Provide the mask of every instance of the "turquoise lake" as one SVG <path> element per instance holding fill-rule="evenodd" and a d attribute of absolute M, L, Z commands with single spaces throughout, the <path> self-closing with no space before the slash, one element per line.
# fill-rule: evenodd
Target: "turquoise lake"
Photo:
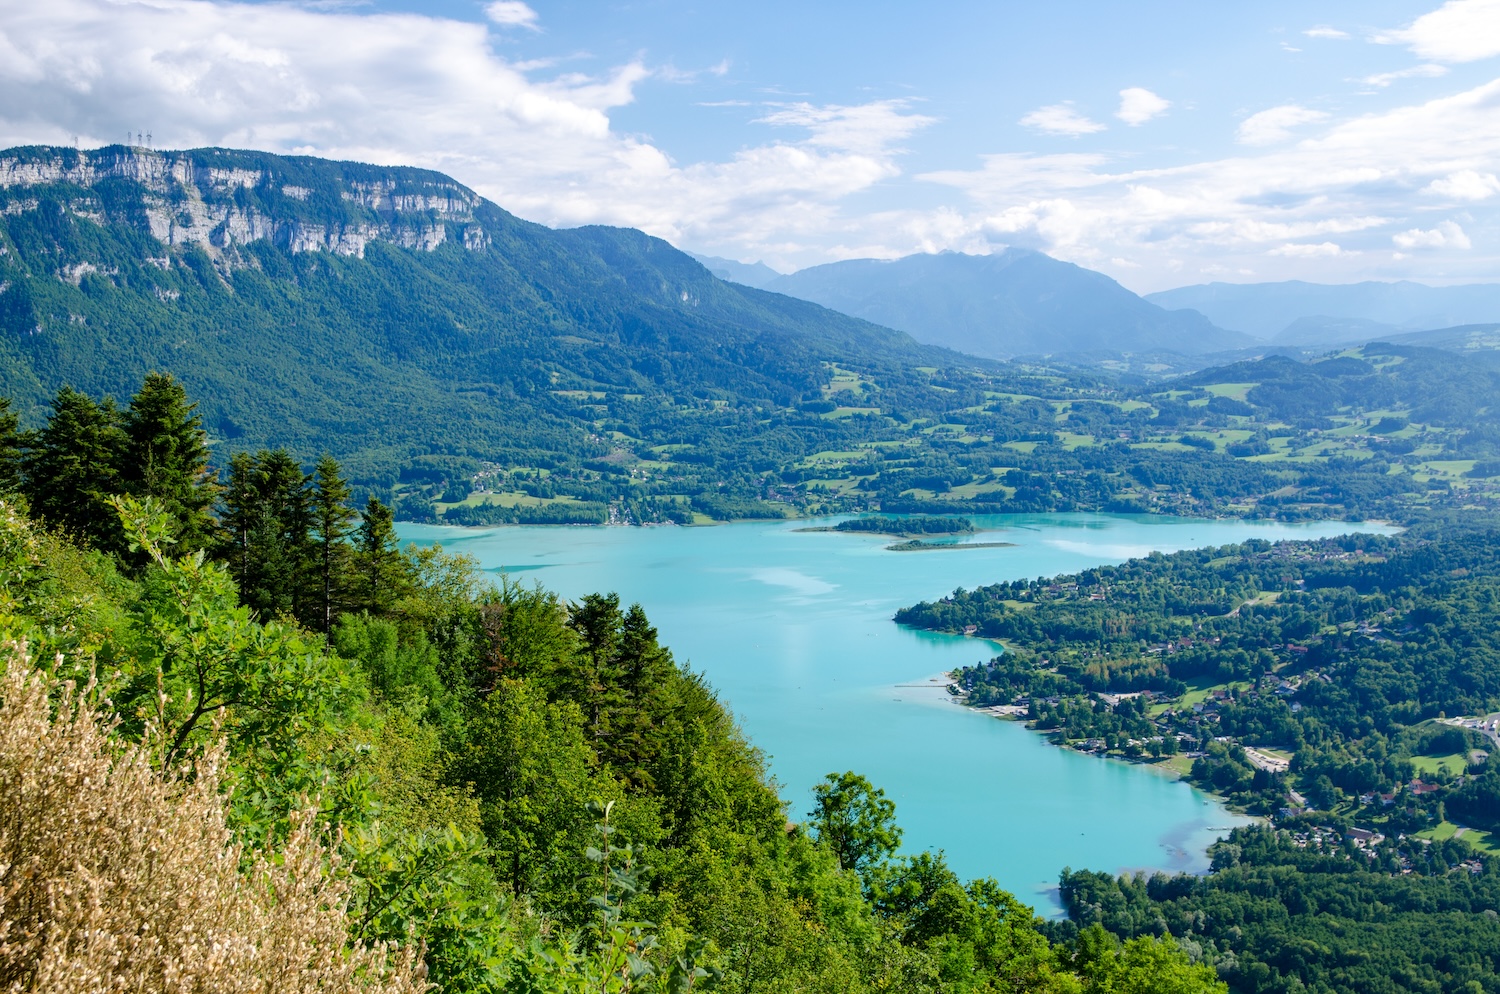
<path fill-rule="evenodd" d="M 471 554 L 487 569 L 537 581 L 570 599 L 595 591 L 617 591 L 625 603 L 640 602 L 679 662 L 705 673 L 769 763 L 795 819 L 810 808 L 811 787 L 830 771 L 856 770 L 869 778 L 896 802 L 906 850 L 942 849 L 961 878 L 990 876 L 1044 913 L 1057 913 L 1055 885 L 1060 869 L 1204 871 L 1206 847 L 1241 819 L 1201 792 L 1150 767 L 1098 759 L 1055 747 L 1023 726 L 954 705 L 936 680 L 955 667 L 989 659 L 997 650 L 985 641 L 906 630 L 890 621 L 898 607 L 1004 579 L 1046 576 L 1143 555 L 1262 538 L 1311 538 L 1382 527 L 1323 522 L 1302 524 L 1081 514 L 975 517 L 987 530 L 968 541 L 1012 542 L 1014 547 L 891 553 L 889 537 L 799 530 L 841 519 L 693 527 L 512 527 L 468 529 L 402 524 L 401 539 Z"/>

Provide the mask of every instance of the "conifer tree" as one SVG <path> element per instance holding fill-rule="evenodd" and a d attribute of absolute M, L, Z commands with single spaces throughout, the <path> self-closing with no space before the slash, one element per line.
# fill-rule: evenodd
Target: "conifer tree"
<path fill-rule="evenodd" d="M 350 494 L 348 483 L 342 478 L 339 465 L 333 457 L 325 454 L 319 461 L 315 469 L 312 500 L 313 524 L 322 590 L 323 625 L 325 632 L 331 629 L 336 603 L 341 599 L 350 551 L 346 540 L 354 529 L 350 526 L 356 514 L 347 504 Z"/>
<path fill-rule="evenodd" d="M 372 495 L 366 505 L 359 530 L 358 547 L 358 565 L 363 606 L 372 613 L 379 614 L 386 612 L 399 594 L 402 583 L 402 560 L 395 535 L 393 509 Z"/>
<path fill-rule="evenodd" d="M 224 523 L 229 535 L 231 568 L 240 587 L 242 601 L 265 618 L 288 613 L 307 623 L 320 616 L 321 598 L 315 590 L 314 550 L 311 535 L 313 513 L 309 477 L 284 449 L 232 458 L 229 484 L 225 497 Z"/>
<path fill-rule="evenodd" d="M 194 403 L 190 403 L 182 384 L 169 374 L 150 373 L 122 418 L 126 441 L 120 473 L 126 491 L 139 498 L 156 497 L 171 516 L 177 529 L 176 550 L 190 552 L 206 547 L 212 539 L 215 523 L 210 511 L 218 495 L 217 475 L 210 470 L 208 442 Z"/>
<path fill-rule="evenodd" d="M 12 493 L 22 488 L 23 474 L 23 458 L 27 438 L 19 429 L 19 418 L 13 411 L 10 398 L 0 396 L 0 493 Z"/>
<path fill-rule="evenodd" d="M 221 515 L 224 545 L 220 557 L 227 562 L 237 585 L 242 592 L 248 589 L 251 577 L 251 536 L 254 531 L 259 510 L 259 503 L 255 480 L 257 469 L 256 459 L 248 453 L 241 452 L 231 456 L 228 483 L 222 496 L 223 508 Z"/>
<path fill-rule="evenodd" d="M 65 385 L 58 391 L 48 423 L 39 433 L 36 446 L 28 452 L 25 464 L 26 491 L 33 513 L 54 528 L 61 528 L 92 547 L 114 552 L 122 545 L 118 521 L 106 499 L 122 490 L 118 471 L 126 441 L 116 404 L 108 397 L 100 404 Z"/>

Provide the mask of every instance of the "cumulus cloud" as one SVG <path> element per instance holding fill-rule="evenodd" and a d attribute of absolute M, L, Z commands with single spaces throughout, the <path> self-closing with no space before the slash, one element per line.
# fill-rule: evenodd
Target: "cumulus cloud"
<path fill-rule="evenodd" d="M 1422 57 L 1444 62 L 1471 62 L 1500 54 L 1500 0 L 1449 0 L 1438 9 L 1422 16 L 1405 28 L 1376 34 L 1374 40 L 1380 43 L 1405 45 Z"/>
<path fill-rule="evenodd" d="M 1346 40 L 1351 37 L 1348 33 L 1328 25 L 1317 25 L 1302 31 L 1305 36 L 1319 39 Z"/>
<path fill-rule="evenodd" d="M 1049 134 L 1077 137 L 1106 130 L 1106 125 L 1094 121 L 1078 113 L 1068 102 L 1038 108 L 1023 116 L 1018 122 L 1024 126 Z"/>
<path fill-rule="evenodd" d="M 495 0 L 484 7 L 485 14 L 489 20 L 498 25 L 509 27 L 520 27 L 539 30 L 538 13 L 521 0 Z"/>
<path fill-rule="evenodd" d="M 818 147 L 865 153 L 881 153 L 933 122 L 931 118 L 909 112 L 907 101 L 887 100 L 852 106 L 831 105 L 819 106 L 803 102 L 782 106 L 758 119 L 756 123 L 804 128 L 810 133 L 807 142 Z"/>
<path fill-rule="evenodd" d="M 1451 221 L 1444 221 L 1433 229 L 1425 230 L 1415 228 L 1393 235 L 1392 240 L 1398 248 L 1409 250 L 1416 249 L 1438 249 L 1442 248 L 1471 249 L 1471 242 L 1468 236 L 1459 225 Z"/>
<path fill-rule="evenodd" d="M 1293 128 L 1306 124 L 1320 122 L 1328 119 L 1328 114 L 1293 104 L 1274 107 L 1254 114 L 1242 121 L 1237 131 L 1237 141 L 1245 145 L 1260 146 L 1280 143 L 1293 137 Z"/>
<path fill-rule="evenodd" d="M 1171 102 L 1144 88 L 1135 87 L 1121 90 L 1119 94 L 1121 101 L 1116 117 L 1132 126 L 1138 126 L 1162 114 L 1171 107 Z"/>
<path fill-rule="evenodd" d="M 1369 85 L 1383 88 L 1398 80 L 1410 78 L 1436 78 L 1446 75 L 1449 70 L 1444 66 L 1432 63 L 1427 63 L 1405 69 L 1363 77 L 1361 81 Z"/>
<path fill-rule="evenodd" d="M 1424 188 L 1425 192 L 1453 199 L 1469 201 L 1482 201 L 1500 192 L 1500 179 L 1492 172 L 1481 172 L 1467 168 L 1432 181 Z"/>

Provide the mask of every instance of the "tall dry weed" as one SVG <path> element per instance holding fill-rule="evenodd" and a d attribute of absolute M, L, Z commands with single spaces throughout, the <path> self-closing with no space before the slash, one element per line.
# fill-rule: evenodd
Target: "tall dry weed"
<path fill-rule="evenodd" d="M 231 841 L 221 792 L 223 752 L 212 750 L 189 771 L 162 775 L 144 749 L 111 740 L 109 723 L 72 684 L 59 684 L 34 667 L 23 646 L 9 645 L 0 679 L 0 991 L 69 994 L 116 992 L 300 994 L 304 992 L 419 994 L 427 988 L 412 950 L 393 953 L 379 947 L 350 946 L 345 921 L 346 885 L 328 871 L 336 859 L 320 845 L 309 818 L 303 818 L 278 854 L 246 854 Z"/>

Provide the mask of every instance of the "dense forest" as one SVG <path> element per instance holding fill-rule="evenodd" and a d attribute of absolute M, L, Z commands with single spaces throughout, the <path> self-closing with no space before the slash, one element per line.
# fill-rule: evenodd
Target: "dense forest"
<path fill-rule="evenodd" d="M 973 706 L 1006 706 L 1063 745 L 1145 761 L 1160 761 L 1244 808 L 1274 818 L 1274 827 L 1239 830 L 1216 850 L 1209 877 L 1118 878 L 1086 872 L 1064 874 L 1063 895 L 1074 925 L 1102 924 L 1117 935 L 1168 934 L 1201 948 L 1237 992 L 1500 990 L 1500 963 L 1491 957 L 1500 866 L 1493 855 L 1500 827 L 1500 760 L 1489 716 L 1500 709 L 1500 536 L 1492 521 L 1477 513 L 1460 518 L 1428 520 L 1397 536 L 1354 535 L 1320 541 L 1262 542 L 1147 557 L 1072 575 L 996 584 L 902 610 L 898 621 L 937 630 L 970 632 L 1003 641 L 1005 651 L 988 663 L 956 672 L 957 684 Z"/>
<path fill-rule="evenodd" d="M 829 774 L 808 813 L 787 811 L 756 752 L 708 685 L 676 663 L 642 610 L 602 592 L 568 604 L 541 588 L 489 582 L 471 561 L 436 550 L 396 549 L 388 506 L 370 500 L 357 510 L 331 457 L 307 469 L 279 450 L 234 457 L 222 482 L 210 468 L 206 436 L 180 383 L 153 374 L 122 409 L 68 393 L 34 436 L 3 420 L 5 495 L 0 501 L 0 624 L 5 636 L 0 732 L 0 986 L 27 991 L 87 973 L 105 985 L 164 989 L 195 968 L 235 989 L 441 991 L 914 991 L 1205 992 L 1223 989 L 1213 971 L 1170 942 L 1147 936 L 1117 941 L 1099 926 L 1055 940 L 1027 907 L 989 881 L 959 881 L 938 853 L 901 854 L 894 805 L 857 773 Z"/>

